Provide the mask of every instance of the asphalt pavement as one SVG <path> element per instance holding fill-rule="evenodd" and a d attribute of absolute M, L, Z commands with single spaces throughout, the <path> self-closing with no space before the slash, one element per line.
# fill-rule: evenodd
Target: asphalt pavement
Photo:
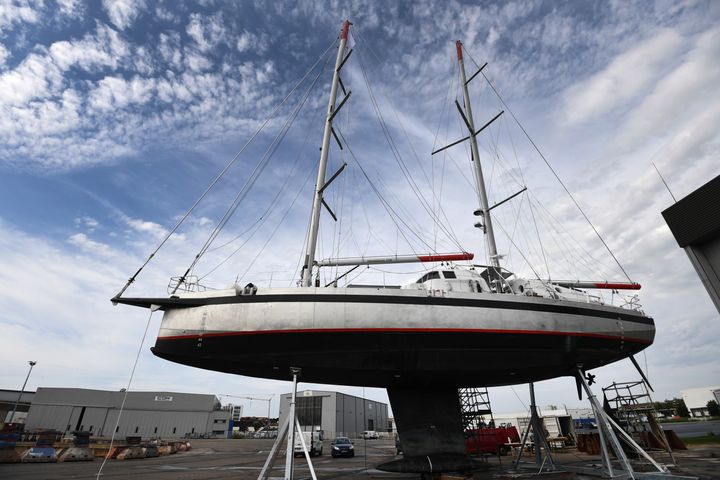
<path fill-rule="evenodd" d="M 720 435 L 720 420 L 714 420 L 712 421 L 693 421 L 689 422 L 667 423 L 660 424 L 664 430 L 673 430 L 679 437 L 684 438 L 704 436 L 709 434 Z"/>

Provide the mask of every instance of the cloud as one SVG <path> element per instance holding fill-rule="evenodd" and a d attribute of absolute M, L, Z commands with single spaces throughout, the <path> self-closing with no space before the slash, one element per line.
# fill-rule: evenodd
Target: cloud
<path fill-rule="evenodd" d="M 59 41 L 52 44 L 49 49 L 50 57 L 61 70 L 65 71 L 72 67 L 78 67 L 89 72 L 96 72 L 105 67 L 115 70 L 130 53 L 130 48 L 117 32 L 103 24 L 98 24 L 94 33 L 85 35 L 81 41 Z"/>
<path fill-rule="evenodd" d="M 4 0 L 0 5 L 0 34 L 6 33 L 14 28 L 15 24 L 20 24 L 25 23 L 34 24 L 39 22 L 39 10 L 42 5 L 42 1 L 21 0 L 13 1 Z"/>
<path fill-rule="evenodd" d="M 682 44 L 682 37 L 672 29 L 663 29 L 650 38 L 617 56 L 601 71 L 571 86 L 566 92 L 564 106 L 566 118 L 569 123 L 576 123 L 590 120 L 596 116 L 611 111 L 616 107 L 621 106 L 658 80 L 661 73 L 666 66 L 668 59 L 673 57 Z"/>
<path fill-rule="evenodd" d="M 189 23 L 186 28 L 186 32 L 195 42 L 198 48 L 202 52 L 208 52 L 226 39 L 226 30 L 220 15 L 208 17 L 195 13 L 190 15 Z"/>
<path fill-rule="evenodd" d="M 100 224 L 95 218 L 87 216 L 75 218 L 74 223 L 78 226 L 87 228 L 91 232 L 100 226 Z"/>
<path fill-rule="evenodd" d="M 31 53 L 14 69 L 0 75 L 0 105 L 14 105 L 21 106 L 34 99 L 48 96 L 62 84 L 62 73 L 49 57 L 43 54 Z"/>
<path fill-rule="evenodd" d="M 109 245 L 91 240 L 83 233 L 78 233 L 70 236 L 68 239 L 68 243 L 76 246 L 85 252 L 86 252 L 105 257 L 114 257 L 118 254 L 112 250 Z"/>
<path fill-rule="evenodd" d="M 155 88 L 155 83 L 154 79 L 146 79 L 136 76 L 129 80 L 117 77 L 106 77 L 101 80 L 98 85 L 89 95 L 89 104 L 92 108 L 100 110 L 108 111 L 126 108 L 130 105 L 142 105 L 148 102 L 152 99 Z"/>
<path fill-rule="evenodd" d="M 143 0 L 103 0 L 103 7 L 112 23 L 120 30 L 124 30 L 130 27 L 133 23 L 140 15 L 146 6 L 145 1 Z"/>
<path fill-rule="evenodd" d="M 649 136 L 656 136 L 675 129 L 679 121 L 701 115 L 706 116 L 708 111 L 716 110 L 720 104 L 720 94 L 717 87 L 720 83 L 720 64 L 716 61 L 720 56 L 720 28 L 713 28 L 699 35 L 690 51 L 684 56 L 680 64 L 661 78 L 636 109 L 631 112 L 624 126 L 620 140 L 629 146 L 644 140 Z"/>
<path fill-rule="evenodd" d="M 0 70 L 5 65 L 7 60 L 11 55 L 11 54 L 4 45 L 0 44 Z"/>
<path fill-rule="evenodd" d="M 81 14 L 84 10 L 84 6 L 81 0 L 57 0 L 58 5 L 60 8 L 60 13 L 69 16 L 73 16 Z"/>

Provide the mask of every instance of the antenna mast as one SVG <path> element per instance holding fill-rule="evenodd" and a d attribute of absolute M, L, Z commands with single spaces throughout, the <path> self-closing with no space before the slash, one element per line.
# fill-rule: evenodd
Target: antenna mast
<path fill-rule="evenodd" d="M 456 44 L 457 55 L 460 69 L 461 83 L 463 89 L 465 112 L 464 119 L 469 130 L 469 133 L 471 145 L 472 159 L 477 187 L 477 195 L 484 224 L 482 228 L 485 234 L 485 240 L 490 262 L 493 267 L 500 267 L 493 227 L 482 170 L 479 158 L 479 154 L 476 137 L 477 133 L 475 129 L 464 64 L 462 49 L 462 43 L 458 40 Z"/>
<path fill-rule="evenodd" d="M 312 268 L 315 261 L 315 253 L 317 242 L 320 212 L 323 201 L 323 191 L 326 184 L 325 179 L 329 149 L 330 138 L 332 130 L 332 121 L 335 115 L 335 107 L 341 67 L 345 60 L 344 55 L 348 37 L 350 22 L 347 20 L 343 22 L 336 62 L 333 74 L 330 96 L 328 104 L 322 144 L 312 211 L 306 251 L 301 276 L 301 286 L 307 287 L 311 286 Z"/>

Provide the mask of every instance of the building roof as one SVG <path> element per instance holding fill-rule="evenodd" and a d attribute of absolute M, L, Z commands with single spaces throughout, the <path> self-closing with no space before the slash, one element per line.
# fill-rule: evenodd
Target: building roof
<path fill-rule="evenodd" d="M 20 390 L 12 390 L 0 389 L 0 403 L 13 403 L 17 401 L 20 394 Z M 24 404 L 31 403 L 36 392 L 25 390 L 22 394 L 20 401 L 20 403 Z"/>
<path fill-rule="evenodd" d="M 720 234 L 720 203 L 718 199 L 720 195 L 720 176 L 718 176 L 680 200 L 662 212 L 664 218 L 680 247 L 685 247 L 689 245 L 702 243 Z"/>

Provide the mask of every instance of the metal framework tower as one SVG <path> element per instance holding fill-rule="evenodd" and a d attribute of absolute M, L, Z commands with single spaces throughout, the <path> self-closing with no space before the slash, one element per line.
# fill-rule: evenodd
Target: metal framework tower
<path fill-rule="evenodd" d="M 463 388 L 458 390 L 461 408 L 462 423 L 464 432 L 470 429 L 477 429 L 483 426 L 494 425 L 488 390 L 485 386 L 481 388 Z M 489 420 L 485 417 L 489 416 Z"/>
<path fill-rule="evenodd" d="M 672 450 L 668 439 L 657 421 L 657 413 L 646 383 L 640 379 L 640 381 L 613 383 L 603 389 L 605 409 L 615 416 L 620 426 L 642 446 L 647 449 L 654 450 L 659 445 L 672 456 Z"/>

